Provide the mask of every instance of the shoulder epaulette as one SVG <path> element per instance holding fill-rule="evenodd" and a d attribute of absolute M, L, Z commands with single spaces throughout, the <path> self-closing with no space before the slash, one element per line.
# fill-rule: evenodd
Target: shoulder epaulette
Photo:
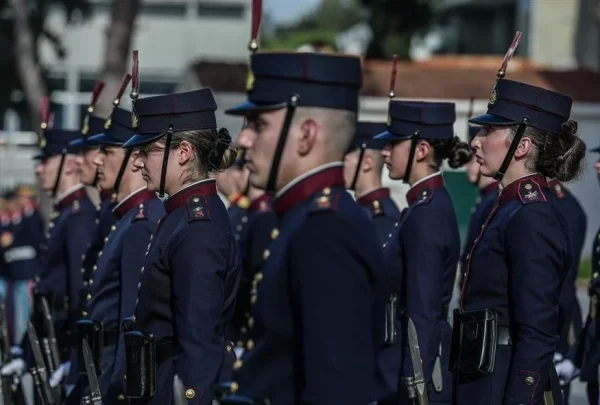
<path fill-rule="evenodd" d="M 518 189 L 518 195 L 519 199 L 523 204 L 527 204 L 535 202 L 547 202 L 546 198 L 543 193 L 542 189 L 539 184 L 534 181 L 530 179 L 520 181 Z"/>
<path fill-rule="evenodd" d="M 320 192 L 315 195 L 310 202 L 308 209 L 309 214 L 316 213 L 332 211 L 336 211 L 338 207 L 337 206 L 340 196 L 340 192 L 336 191 L 333 191 L 329 188 L 325 188 Z"/>
<path fill-rule="evenodd" d="M 147 204 L 140 203 L 137 208 L 137 212 L 135 216 L 132 218 L 132 222 L 135 222 L 141 220 L 148 220 L 150 215 L 150 208 Z"/>
<path fill-rule="evenodd" d="M 380 200 L 375 200 L 370 204 L 371 212 L 373 217 L 384 215 L 383 205 L 382 205 Z"/>
<path fill-rule="evenodd" d="M 188 222 L 200 220 L 211 220 L 209 209 L 205 197 L 201 195 L 194 195 L 189 198 L 187 204 L 188 218 Z"/>

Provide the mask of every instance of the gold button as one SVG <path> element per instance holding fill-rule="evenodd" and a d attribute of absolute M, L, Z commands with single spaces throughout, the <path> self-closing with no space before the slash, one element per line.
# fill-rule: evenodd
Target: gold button
<path fill-rule="evenodd" d="M 260 281 L 258 282 L 262 281 L 263 277 L 263 273 L 261 272 L 257 272 L 255 276 L 255 280 Z"/>
<path fill-rule="evenodd" d="M 93 279 L 89 279 L 89 285 L 92 285 L 93 283 Z"/>
<path fill-rule="evenodd" d="M 107 242 L 109 238 L 107 237 L 105 237 L 104 240 L 105 244 Z"/>
<path fill-rule="evenodd" d="M 85 281 L 83 282 L 84 286 L 86 286 L 87 287 L 89 283 L 87 282 L 89 281 Z"/>
<path fill-rule="evenodd" d="M 263 260 L 267 260 L 268 259 L 270 255 L 270 251 L 267 249 L 266 249 L 263 254 Z"/>
<path fill-rule="evenodd" d="M 245 223 L 249 220 L 248 219 L 245 215 L 244 217 L 241 218 L 243 219 L 241 219 L 243 223 Z"/>
<path fill-rule="evenodd" d="M 118 400 L 125 400 L 125 399 L 124 395 L 120 394 L 118 396 Z"/>
<path fill-rule="evenodd" d="M 257 297 L 258 296 L 254 295 L 252 296 L 251 297 L 250 302 L 253 306 L 257 301 Z"/>
<path fill-rule="evenodd" d="M 82 311 L 82 316 L 84 316 L 84 317 L 88 315 L 89 314 L 85 311 Z"/>
<path fill-rule="evenodd" d="M 141 288 L 141 282 L 139 282 L 138 285 L 138 289 Z"/>
<path fill-rule="evenodd" d="M 112 225 L 111 227 L 111 231 L 117 230 L 116 229 L 116 225 Z"/>
<path fill-rule="evenodd" d="M 331 193 L 331 189 L 328 187 L 327 187 L 323 189 L 323 194 L 326 195 L 330 195 Z"/>
<path fill-rule="evenodd" d="M 80 272 L 81 270 L 81 274 L 85 274 L 85 269 L 83 268 L 81 268 Z"/>
<path fill-rule="evenodd" d="M 234 370 L 238 370 L 242 367 L 243 363 L 241 360 L 236 360 L 234 363 L 233 368 Z"/>
<path fill-rule="evenodd" d="M 255 346 L 255 342 L 254 344 L 253 340 L 248 340 L 248 343 L 247 341 L 246 346 L 247 350 L 252 350 Z"/>
<path fill-rule="evenodd" d="M 92 298 L 91 294 L 87 294 L 86 298 L 88 299 L 86 300 L 90 300 Z"/>
<path fill-rule="evenodd" d="M 189 399 L 193 399 L 195 396 L 195 391 L 192 389 L 187 389 L 185 393 L 186 398 Z"/>
<path fill-rule="evenodd" d="M 230 392 L 232 393 L 236 393 L 239 389 L 239 384 L 237 382 L 233 381 L 230 385 Z"/>
<path fill-rule="evenodd" d="M 237 225 L 236 229 L 237 231 L 241 231 L 243 229 L 242 225 Z"/>
<path fill-rule="evenodd" d="M 279 230 L 276 228 L 274 228 L 271 233 L 271 237 L 273 240 L 277 238 L 279 235 Z"/>
<path fill-rule="evenodd" d="M 254 323 L 254 318 L 250 317 L 248 320 L 248 326 L 249 328 L 253 328 L 255 321 Z"/>
<path fill-rule="evenodd" d="M 593 278 L 597 278 L 599 275 L 599 273 L 598 272 L 594 272 L 593 274 Z"/>
<path fill-rule="evenodd" d="M 229 353 L 231 353 L 233 349 L 232 348 L 230 344 L 227 344 L 226 347 L 226 351 Z"/>
<path fill-rule="evenodd" d="M 126 380 L 127 378 L 126 374 L 124 374 L 123 379 Z"/>
<path fill-rule="evenodd" d="M 535 382 L 533 377 L 529 376 L 525 378 L 525 383 L 528 385 L 533 385 L 534 383 Z"/>
<path fill-rule="evenodd" d="M 101 250 L 98 254 L 98 257 L 101 257 L 103 253 Z"/>
<path fill-rule="evenodd" d="M 94 265 L 92 269 L 94 272 L 97 270 L 97 265 Z"/>

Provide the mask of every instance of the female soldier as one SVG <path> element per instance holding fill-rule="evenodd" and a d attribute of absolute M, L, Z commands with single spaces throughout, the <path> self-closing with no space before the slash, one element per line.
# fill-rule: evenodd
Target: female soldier
<path fill-rule="evenodd" d="M 469 120 L 483 127 L 472 143 L 482 175 L 499 179 L 503 190 L 469 253 L 460 303 L 460 311 L 455 318 L 453 348 L 456 404 L 524 404 L 561 403 L 561 394 L 552 359 L 558 343 L 559 296 L 572 264 L 572 256 L 567 225 L 546 182 L 546 177 L 566 181 L 573 180 L 580 172 L 586 145 L 576 136 L 577 124 L 569 119 L 572 99 L 564 95 L 514 81 L 498 79 L 489 102 L 487 114 Z"/>
<path fill-rule="evenodd" d="M 471 159 L 471 151 L 469 145 L 454 136 L 455 107 L 454 103 L 438 103 L 391 101 L 389 109 L 390 120 L 387 131 L 375 138 L 389 140 L 382 152 L 391 179 L 403 179 L 412 186 L 407 194 L 408 208 L 403 211 L 395 230 L 384 244 L 384 254 L 388 268 L 393 279 L 394 292 L 398 298 L 399 312 L 404 312 L 414 323 L 417 331 L 429 401 L 437 403 L 452 403 L 451 381 L 448 365 L 451 329 L 447 321 L 448 304 L 451 298 L 460 250 L 459 231 L 452 201 L 444 183 L 439 167 L 446 158 L 451 168 L 461 167 Z M 404 345 L 393 342 L 392 336 L 386 340 L 392 346 L 382 351 L 380 361 L 388 365 L 379 368 L 390 394 L 399 386 L 404 386 L 404 378 L 414 376 L 406 339 Z M 399 399 L 406 400 L 406 394 L 400 394 Z M 392 400 L 388 394 L 391 403 L 397 403 L 398 399 Z"/>
<path fill-rule="evenodd" d="M 132 121 L 137 124 L 136 133 L 123 147 L 139 147 L 139 153 L 133 164 L 140 169 L 149 189 L 170 196 L 164 202 L 166 216 L 162 218 L 149 246 L 141 273 L 138 304 L 133 317 L 124 324 L 125 332 L 127 395 L 136 399 L 131 403 L 168 405 L 173 403 L 173 378 L 176 373 L 185 387 L 185 393 L 174 393 L 186 403 L 211 404 L 211 387 L 219 380 L 221 371 L 231 371 L 234 357 L 233 348 L 225 342 L 224 333 L 231 316 L 239 280 L 240 262 L 237 243 L 232 231 L 226 208 L 217 193 L 214 179 L 209 178 L 211 171 L 228 169 L 233 163 L 235 154 L 228 131 L 224 129 L 216 130 L 215 111 L 217 107 L 210 89 L 141 99 L 135 103 Z M 146 360 L 148 351 L 157 355 L 150 363 L 156 367 L 156 381 L 153 380 L 153 371 L 139 366 Z"/>

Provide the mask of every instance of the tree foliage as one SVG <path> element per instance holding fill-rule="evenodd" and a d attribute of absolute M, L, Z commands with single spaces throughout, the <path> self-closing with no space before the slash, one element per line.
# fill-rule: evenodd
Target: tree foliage
<path fill-rule="evenodd" d="M 14 15 L 8 0 L 0 0 L 0 77 L 3 77 L 0 81 L 0 124 L 2 124 L 3 114 L 6 109 L 10 107 L 14 108 L 21 112 L 27 112 L 27 105 L 25 100 L 16 104 L 11 101 L 11 96 L 15 90 L 24 90 L 17 69 L 16 52 L 14 26 Z M 55 51 L 59 57 L 64 58 L 66 52 L 59 36 L 45 25 L 51 7 L 61 7 L 66 13 L 68 23 L 78 16 L 86 17 L 89 13 L 89 4 L 87 0 L 35 0 L 29 2 L 29 23 L 36 45 L 42 38 L 51 42 Z M 39 55 L 35 54 L 35 59 L 39 64 Z M 46 75 L 47 70 L 41 65 L 42 71 Z M 37 51 L 40 46 L 35 46 Z"/>
<path fill-rule="evenodd" d="M 432 10 L 428 0 L 361 0 L 362 4 L 370 10 L 369 24 L 373 32 L 373 37 L 367 52 L 367 58 L 387 58 L 396 53 L 403 59 L 408 59 L 408 46 L 412 34 L 427 27 L 432 17 Z"/>

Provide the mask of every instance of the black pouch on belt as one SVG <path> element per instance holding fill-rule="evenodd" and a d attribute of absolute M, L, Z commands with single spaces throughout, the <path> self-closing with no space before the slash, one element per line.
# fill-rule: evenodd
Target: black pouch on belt
<path fill-rule="evenodd" d="M 126 353 L 126 396 L 130 398 L 135 398 L 150 399 L 155 395 L 156 389 L 156 344 L 153 335 L 137 331 L 124 332 L 124 338 Z"/>
<path fill-rule="evenodd" d="M 454 322 L 452 342 L 450 357 L 450 370 L 461 375 L 486 375 L 492 372 L 494 368 L 496 349 L 498 342 L 498 331 L 497 316 L 496 312 L 488 309 L 461 312 L 458 310 L 454 310 Z"/>
<path fill-rule="evenodd" d="M 78 341 L 77 349 L 78 363 L 78 372 L 83 375 L 87 375 L 83 354 L 82 343 L 83 339 L 86 339 L 90 347 L 97 373 L 100 374 L 102 369 L 103 332 L 103 325 L 101 322 L 90 320 L 80 320 L 74 325 L 76 326 Z"/>

